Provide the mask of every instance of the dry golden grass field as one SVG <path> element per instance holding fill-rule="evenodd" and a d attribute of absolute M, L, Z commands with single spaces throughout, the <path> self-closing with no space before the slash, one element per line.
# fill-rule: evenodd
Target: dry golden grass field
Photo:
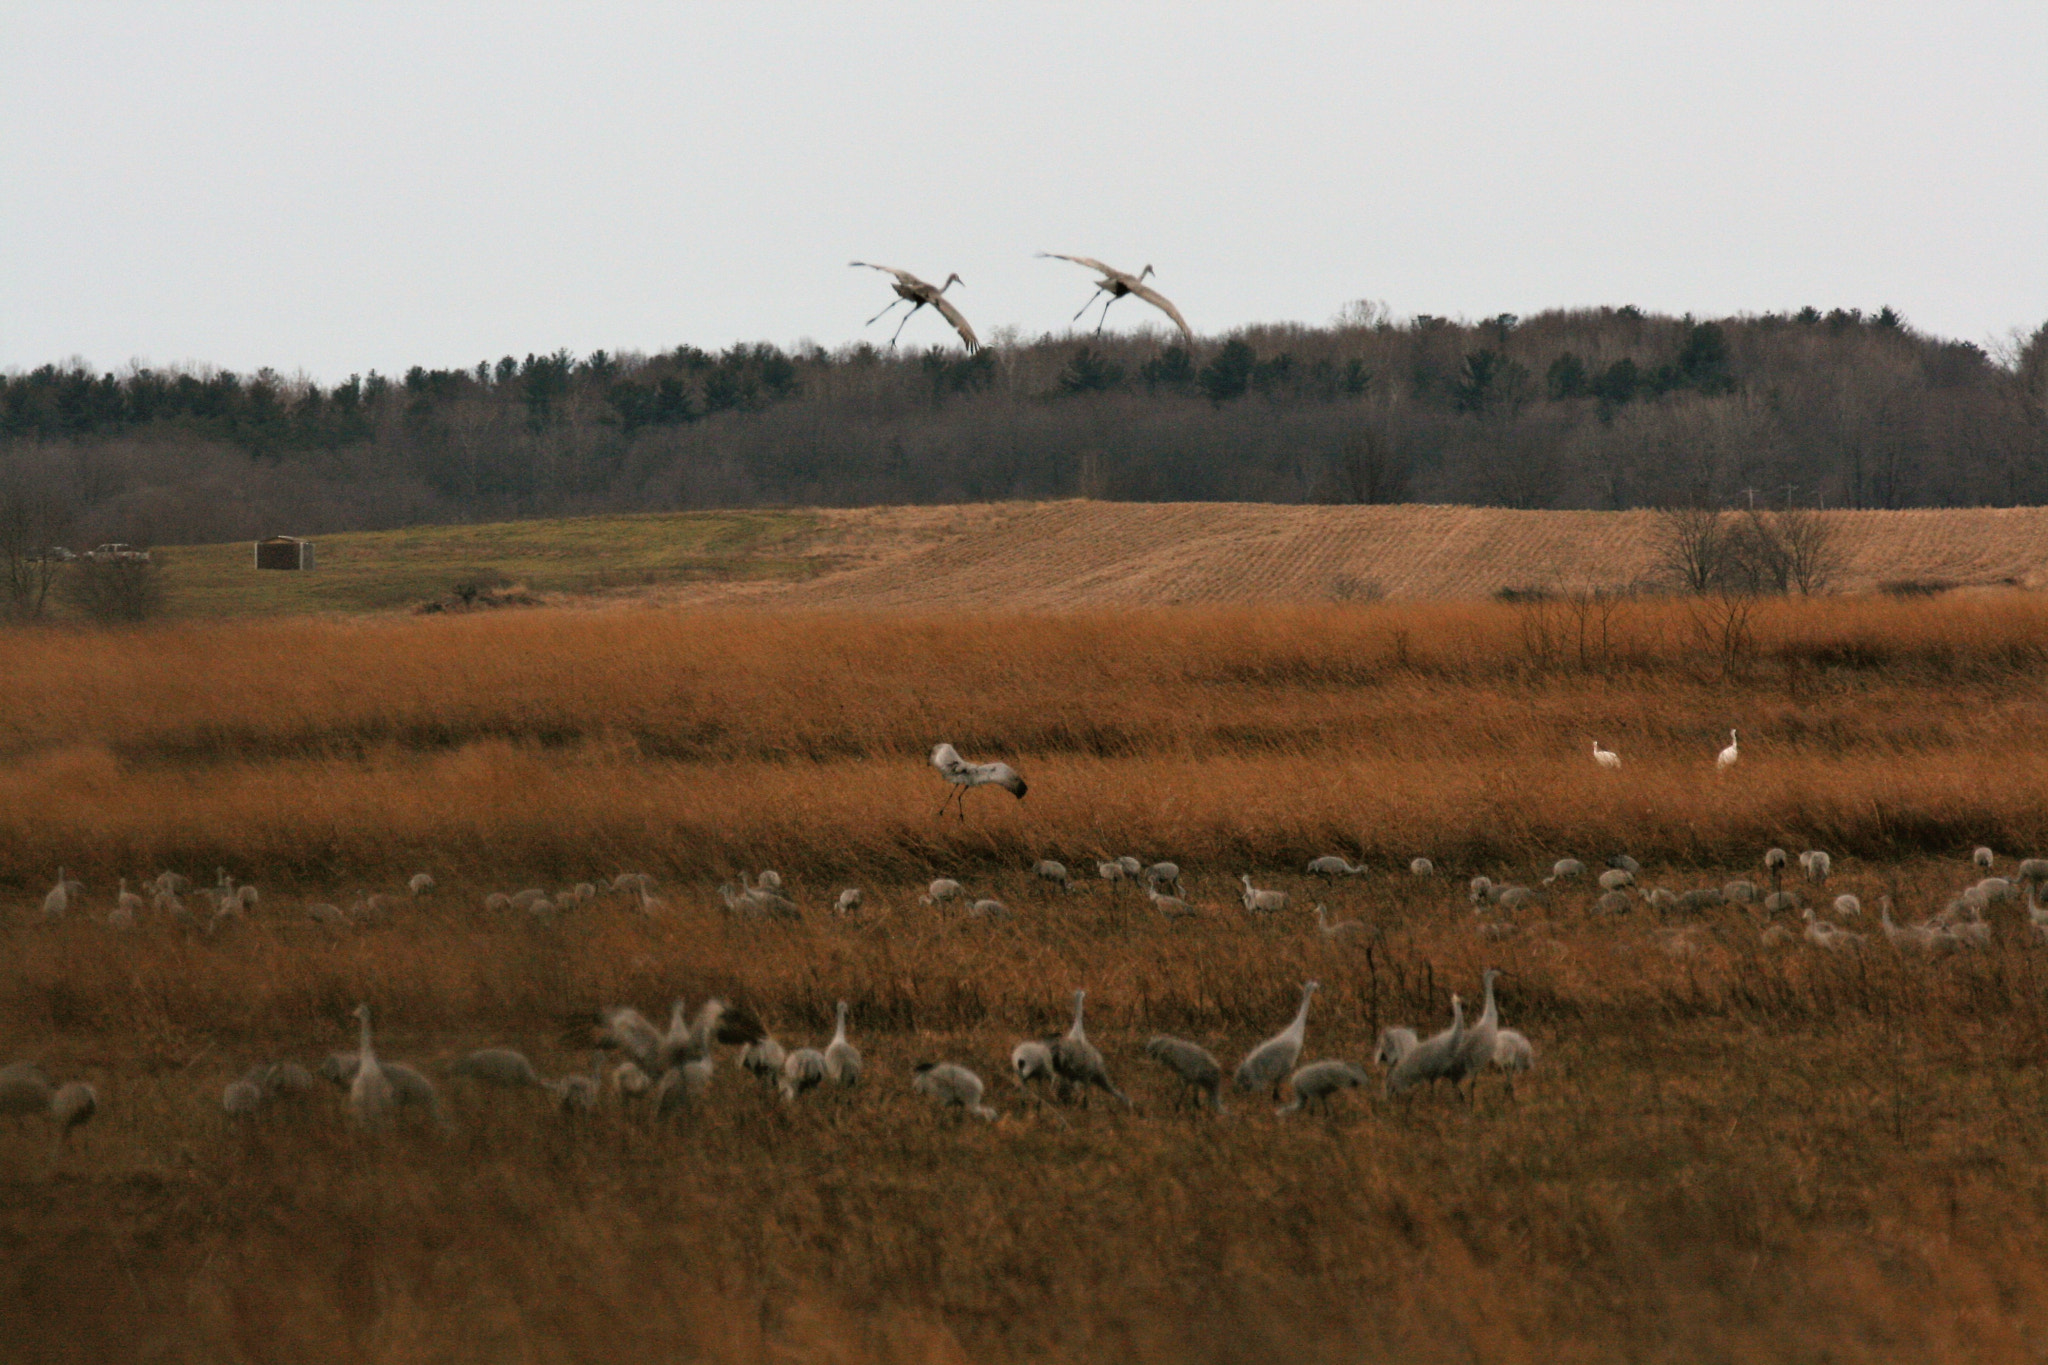
<path fill-rule="evenodd" d="M 1488 1361 L 2033 1360 L 2048 1348 L 2048 964 L 2022 898 L 1990 904 L 1985 947 L 1894 950 L 1874 923 L 1881 896 L 1909 923 L 1943 912 L 1989 844 L 2003 875 L 2048 846 L 2048 599 L 2009 592 L 1907 600 L 1404 603 L 1000 613 L 531 610 L 447 617 L 289 616 L 94 632 L 59 628 L 2 633 L 8 696 L 0 720 L 0 1054 L 97 1087 L 100 1113 L 63 1143 L 42 1119 L 0 1116 L 0 1359 L 177 1361 Z M 588 1071 L 596 1008 L 728 997 L 791 1043 L 822 1043 L 842 997 L 868 1070 L 859 1089 L 776 1102 L 723 1055 L 709 1097 L 674 1122 L 609 1094 L 592 1115 L 562 1115 L 538 1092 L 479 1094 L 438 1064 L 487 1043 L 523 1048 L 549 1076 Z M 1500 966 L 1502 1015 L 1538 1049 L 1532 1074 L 1451 1093 L 1341 1093 L 1329 1115 L 1276 1117 L 1269 1099 L 1233 1094 L 1228 1118 L 1186 1111 L 1142 1044 L 1163 1030 L 1235 1060 L 1289 1019 L 1304 979 L 1320 979 L 1303 1057 L 1366 1060 L 1381 1026 L 1436 1028 Z M 1641 887 L 1683 891 L 1756 878 L 1770 845 L 1835 855 L 1826 888 L 1787 880 L 1806 907 L 1859 895 L 1861 949 L 1766 944 L 1758 907 L 1594 914 L 1592 876 L 1621 851 L 1642 861 Z M 353 1047 L 353 1005 L 374 1006 L 380 1052 L 439 1078 L 447 1119 L 357 1132 L 333 1088 L 231 1121 L 221 1091 L 250 1065 Z M 1084 986 L 1090 1034 L 1137 1109 L 1022 1094 L 1006 1077 L 1013 1043 L 1059 1030 Z M 146 909 L 132 930 L 109 928 L 118 881 L 219 869 L 261 888 L 260 904 L 214 934 Z M 1023 770 L 1030 793 L 970 792 L 964 820 L 933 815 L 947 789 L 924 759 L 938 739 Z M 601 881 L 626 870 L 658 879 L 660 906 L 608 895 L 545 920 L 484 905 L 487 893 Z M 1178 923 L 1091 876 L 1096 861 L 1123 854 L 1180 862 L 1196 918 Z M 997 1121 L 939 1112 L 908 1086 L 916 1062 L 945 1058 L 982 1074 Z M 800 923 L 729 915 L 716 888 L 767 867 L 784 874 Z M 918 899 L 942 875 L 1015 911 L 997 922 Z M 1473 907 L 1464 883 L 1478 873 L 1537 889 L 1532 905 Z M 81 904 L 52 924 L 40 909 L 61 864 L 86 884 Z M 396 897 L 357 924 L 315 923 L 307 905 Z M 1248 915 L 1237 876 L 1293 894 L 1285 913 Z M 1363 861 L 1365 873 L 1324 882 L 1302 872 L 1321 853 Z M 1049 856 L 1091 875 L 1069 893 L 1030 875 Z M 1317 933 L 1314 904 L 1364 925 L 1348 942 Z M 1555 858 L 1585 859 L 1585 877 L 1541 885 Z M 833 897 L 858 884 L 866 904 L 840 918 Z M 1742 758 L 1715 770 L 1733 726 Z"/>

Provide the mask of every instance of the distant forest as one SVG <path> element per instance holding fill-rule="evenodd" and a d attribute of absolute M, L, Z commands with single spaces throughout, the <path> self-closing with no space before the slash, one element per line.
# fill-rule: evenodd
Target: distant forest
<path fill-rule="evenodd" d="M 659 355 L 511 355 L 470 369 L 359 375 L 329 389 L 275 374 L 140 369 L 123 375 L 55 365 L 0 377 L 0 502 L 75 542 L 175 543 L 449 521 L 766 504 L 858 505 L 1033 498 L 1303 502 L 1454 502 L 1526 508 L 1759 505 L 1892 508 L 2048 502 L 2048 325 L 2001 354 L 1915 332 L 1893 313 L 1837 309 L 1702 321 L 1617 308 L 1460 322 L 1425 316 L 1397 323 L 1374 305 L 1354 305 L 1329 327 L 1254 326 L 1190 350 L 1154 334 L 1007 339 L 970 357 L 957 350 L 883 352 L 870 345 L 792 352 L 761 343 L 713 353 L 686 346 Z"/>

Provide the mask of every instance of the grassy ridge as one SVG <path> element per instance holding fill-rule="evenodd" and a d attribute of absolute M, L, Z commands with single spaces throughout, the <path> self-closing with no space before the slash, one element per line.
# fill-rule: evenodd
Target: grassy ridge
<path fill-rule="evenodd" d="M 816 524 L 814 516 L 777 510 L 602 516 L 483 524 L 426 526 L 394 531 L 342 533 L 316 537 L 317 569 L 311 573 L 255 571 L 249 542 L 163 548 L 155 556 L 164 566 L 169 611 L 187 617 L 386 611 L 444 597 L 465 577 L 493 569 L 536 592 L 584 595 L 614 589 L 697 581 L 803 578 L 817 571 L 822 562 L 800 554 Z"/>

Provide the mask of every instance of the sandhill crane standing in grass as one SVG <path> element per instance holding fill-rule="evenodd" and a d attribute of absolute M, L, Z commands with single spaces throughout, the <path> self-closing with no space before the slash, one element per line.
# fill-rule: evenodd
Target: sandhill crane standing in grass
<path fill-rule="evenodd" d="M 743 1047 L 738 1061 L 741 1068 L 771 1089 L 779 1080 L 788 1053 L 772 1035 L 767 1035 L 759 1040 Z"/>
<path fill-rule="evenodd" d="M 1327 1114 L 1331 1095 L 1344 1088 L 1362 1088 L 1370 1084 L 1370 1076 L 1359 1065 L 1339 1060 L 1326 1060 L 1312 1063 L 1297 1070 L 1290 1079 L 1294 1099 L 1276 1110 L 1281 1116 L 1320 1106 Z"/>
<path fill-rule="evenodd" d="M 1159 292 L 1142 282 L 1156 272 L 1150 263 L 1135 277 L 1095 259 L 1058 253 L 1040 253 L 1039 257 L 1067 260 L 1098 272 L 1103 278 L 1096 283 L 1097 292 L 1109 295 L 1103 306 L 1103 318 L 1098 321 L 1098 335 L 1106 318 L 1109 307 L 1126 295 L 1135 295 L 1167 315 L 1179 329 L 1191 349 L 1195 343 L 1195 335 L 1176 307 Z M 1075 316 L 1074 320 L 1079 320 L 1096 300 L 1092 298 Z"/>
<path fill-rule="evenodd" d="M 1972 857 L 1973 864 L 1989 872 L 1995 866 L 1995 853 L 1987 846 L 1978 846 L 1973 850 Z"/>
<path fill-rule="evenodd" d="M 781 1094 L 785 1103 L 793 1102 L 798 1096 L 823 1084 L 827 1076 L 828 1067 L 825 1055 L 815 1048 L 803 1047 L 790 1052 L 785 1058 L 780 1083 Z"/>
<path fill-rule="evenodd" d="M 979 1118 L 991 1121 L 997 1117 L 996 1111 L 981 1104 L 984 1086 L 979 1076 L 965 1067 L 952 1063 L 919 1063 L 915 1069 L 913 1089 L 932 1098 L 943 1107 L 958 1107 Z"/>
<path fill-rule="evenodd" d="M 1248 874 L 1241 874 L 1240 879 L 1243 885 L 1242 900 L 1247 911 L 1258 913 L 1274 913 L 1286 911 L 1290 904 L 1290 898 L 1287 892 L 1254 888 Z"/>
<path fill-rule="evenodd" d="M 1325 905 L 1319 903 L 1314 907 L 1319 935 L 1326 941 L 1334 943 L 1347 941 L 1361 933 L 1365 927 L 1362 922 L 1354 919 L 1350 920 L 1330 921 Z"/>
<path fill-rule="evenodd" d="M 542 1082 L 544 1087 L 566 1113 L 589 1113 L 595 1110 L 602 1088 L 602 1053 L 594 1054 L 591 1071 L 587 1074 L 573 1074 Z"/>
<path fill-rule="evenodd" d="M 1514 1095 L 1514 1078 L 1534 1068 L 1535 1052 L 1527 1037 L 1514 1029 L 1498 1029 L 1491 1064 L 1504 1074 L 1509 1094 Z"/>
<path fill-rule="evenodd" d="M 937 905 L 961 898 L 965 890 L 958 881 L 950 878 L 939 878 L 930 883 L 926 894 L 919 898 L 920 904 Z"/>
<path fill-rule="evenodd" d="M 1730 743 L 1718 753 L 1716 762 L 1717 770 L 1724 771 L 1734 766 L 1739 759 L 1739 747 L 1736 730 L 1730 729 Z"/>
<path fill-rule="evenodd" d="M 850 915 L 860 910 L 865 897 L 859 887 L 844 889 L 839 895 L 835 903 L 835 913 L 841 916 Z"/>
<path fill-rule="evenodd" d="M 51 922 L 63 919 L 71 907 L 73 896 L 71 889 L 73 884 L 67 877 L 64 868 L 60 866 L 56 884 L 45 896 L 42 905 L 43 920 Z"/>
<path fill-rule="evenodd" d="M 1195 911 L 1186 901 L 1177 897 L 1163 894 L 1154 888 L 1148 887 L 1146 893 L 1154 907 L 1165 919 L 1174 920 L 1193 918 L 1197 915 Z"/>
<path fill-rule="evenodd" d="M 1392 1026 L 1382 1029 L 1376 1040 L 1374 1052 L 1374 1063 L 1384 1069 L 1391 1069 L 1419 1045 L 1419 1039 L 1412 1029 L 1401 1026 Z"/>
<path fill-rule="evenodd" d="M 1454 1077 L 1458 1053 L 1465 1033 L 1462 999 L 1454 993 L 1452 999 L 1453 1022 L 1449 1028 L 1410 1047 L 1389 1072 L 1384 1089 L 1389 1096 L 1399 1094 L 1417 1085 Z"/>
<path fill-rule="evenodd" d="M 1011 1064 L 1013 1079 L 1020 1088 L 1039 1083 L 1050 1085 L 1056 1083 L 1058 1078 L 1054 1066 L 1052 1050 L 1049 1044 L 1040 1040 L 1032 1039 L 1018 1043 L 1011 1053 Z"/>
<path fill-rule="evenodd" d="M 824 1051 L 828 1079 L 838 1085 L 850 1088 L 858 1085 L 862 1074 L 863 1060 L 857 1048 L 847 1040 L 848 1001 L 840 1000 L 837 1004 L 836 1031 Z"/>
<path fill-rule="evenodd" d="M 428 873 L 423 871 L 413 874 L 408 881 L 408 891 L 415 897 L 423 896 L 433 891 L 436 885 L 435 879 Z"/>
<path fill-rule="evenodd" d="M 972 328 L 957 308 L 944 298 L 945 291 L 956 283 L 965 284 L 957 274 L 950 274 L 944 285 L 936 287 L 905 270 L 853 260 L 849 267 L 868 268 L 888 273 L 896 278 L 892 288 L 899 297 L 867 322 L 868 327 L 905 301 L 912 304 L 889 343 L 892 348 L 909 319 L 924 306 L 932 306 L 954 327 L 970 355 L 981 347 Z"/>
<path fill-rule="evenodd" d="M 1432 860 L 1425 857 L 1417 857 L 1410 860 L 1409 869 L 1412 876 L 1424 877 L 1433 875 L 1435 870 Z"/>
<path fill-rule="evenodd" d="M 1623 764 L 1618 752 L 1603 748 L 1597 738 L 1592 744 L 1592 753 L 1598 765 L 1604 769 L 1611 770 L 1619 770 Z"/>
<path fill-rule="evenodd" d="M 1167 1035 L 1156 1035 L 1148 1040 L 1145 1049 L 1148 1054 L 1172 1071 L 1199 1098 L 1205 1096 L 1208 1102 L 1219 1114 L 1224 1112 L 1221 1090 L 1222 1072 L 1216 1058 L 1205 1049 L 1194 1043 Z"/>
<path fill-rule="evenodd" d="M 1067 1032 L 1051 1044 L 1054 1069 L 1060 1079 L 1076 1087 L 1093 1086 L 1103 1090 L 1129 1108 L 1134 1107 L 1128 1097 L 1115 1086 L 1107 1074 L 1103 1057 L 1086 1036 L 1083 1021 L 1086 990 L 1075 991 L 1073 1020 Z"/>
<path fill-rule="evenodd" d="M 960 818 L 964 821 L 964 799 L 968 790 L 977 786 L 992 785 L 1001 787 L 1020 800 L 1027 794 L 1027 784 L 1011 766 L 1003 762 L 971 763 L 963 759 L 950 743 L 940 743 L 932 749 L 929 761 L 945 780 L 959 790 L 947 801 L 958 801 Z M 934 816 L 943 814 L 947 803 L 943 803 Z"/>
<path fill-rule="evenodd" d="M 1064 864 L 1054 860 L 1047 859 L 1038 861 L 1034 867 L 1034 874 L 1038 879 L 1055 883 L 1067 890 L 1075 890 L 1075 884 Z"/>
<path fill-rule="evenodd" d="M 1495 979 L 1502 974 L 1498 968 L 1487 968 L 1483 976 L 1484 994 L 1483 1009 L 1480 1018 L 1463 1036 L 1454 1063 L 1456 1074 L 1451 1077 L 1454 1083 L 1469 1077 L 1473 1079 L 1475 1092 L 1478 1074 L 1492 1062 L 1497 1041 L 1499 1016 L 1495 992 Z"/>
<path fill-rule="evenodd" d="M 370 1006 L 363 1002 L 357 1006 L 354 1013 L 360 1024 L 359 1044 L 355 1074 L 350 1086 L 348 1103 L 351 1114 L 359 1124 L 378 1124 L 389 1114 L 394 1102 L 393 1087 L 375 1053 L 372 1035 Z"/>
<path fill-rule="evenodd" d="M 1237 1091 L 1254 1093 L 1269 1088 L 1277 1101 L 1280 1086 L 1298 1061 L 1305 1039 L 1306 1020 L 1314 994 L 1319 988 L 1319 982 L 1312 980 L 1304 984 L 1301 1002 L 1293 1019 L 1281 1032 L 1258 1045 L 1245 1056 L 1234 1073 L 1233 1086 Z"/>
<path fill-rule="evenodd" d="M 1181 871 L 1177 864 L 1170 861 L 1161 861 L 1143 868 L 1142 877 L 1147 887 L 1155 889 L 1164 886 L 1170 886 L 1177 894 L 1181 889 Z"/>
<path fill-rule="evenodd" d="M 1551 874 L 1542 880 L 1542 885 L 1549 885 L 1560 880 L 1571 880 L 1583 875 L 1586 869 L 1582 861 L 1574 858 L 1564 858 L 1554 862 Z"/>
<path fill-rule="evenodd" d="M 1329 877 L 1363 875 L 1367 870 L 1366 866 L 1352 864 L 1340 856 L 1329 855 L 1313 859 L 1307 865 L 1306 872 L 1310 875 Z"/>

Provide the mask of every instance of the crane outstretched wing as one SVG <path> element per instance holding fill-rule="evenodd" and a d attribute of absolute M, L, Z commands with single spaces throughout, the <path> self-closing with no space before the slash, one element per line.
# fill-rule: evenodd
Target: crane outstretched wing
<path fill-rule="evenodd" d="M 1037 254 L 1042 258 L 1063 259 L 1097 271 L 1111 280 L 1128 279 L 1123 273 L 1096 259 L 1058 253 L 1041 252 Z"/>
<path fill-rule="evenodd" d="M 933 288 L 911 273 L 894 267 L 858 261 L 850 261 L 850 267 L 870 268 L 892 274 L 904 285 L 909 288 L 929 290 Z"/>
<path fill-rule="evenodd" d="M 973 353 L 981 347 L 973 330 L 959 310 L 941 295 L 934 295 L 930 301 L 960 335 L 968 352 Z"/>
<path fill-rule="evenodd" d="M 1129 287 L 1131 292 L 1169 316 L 1181 331 L 1191 348 L 1196 340 L 1191 329 L 1174 305 L 1154 289 L 1141 283 L 1132 282 Z"/>

